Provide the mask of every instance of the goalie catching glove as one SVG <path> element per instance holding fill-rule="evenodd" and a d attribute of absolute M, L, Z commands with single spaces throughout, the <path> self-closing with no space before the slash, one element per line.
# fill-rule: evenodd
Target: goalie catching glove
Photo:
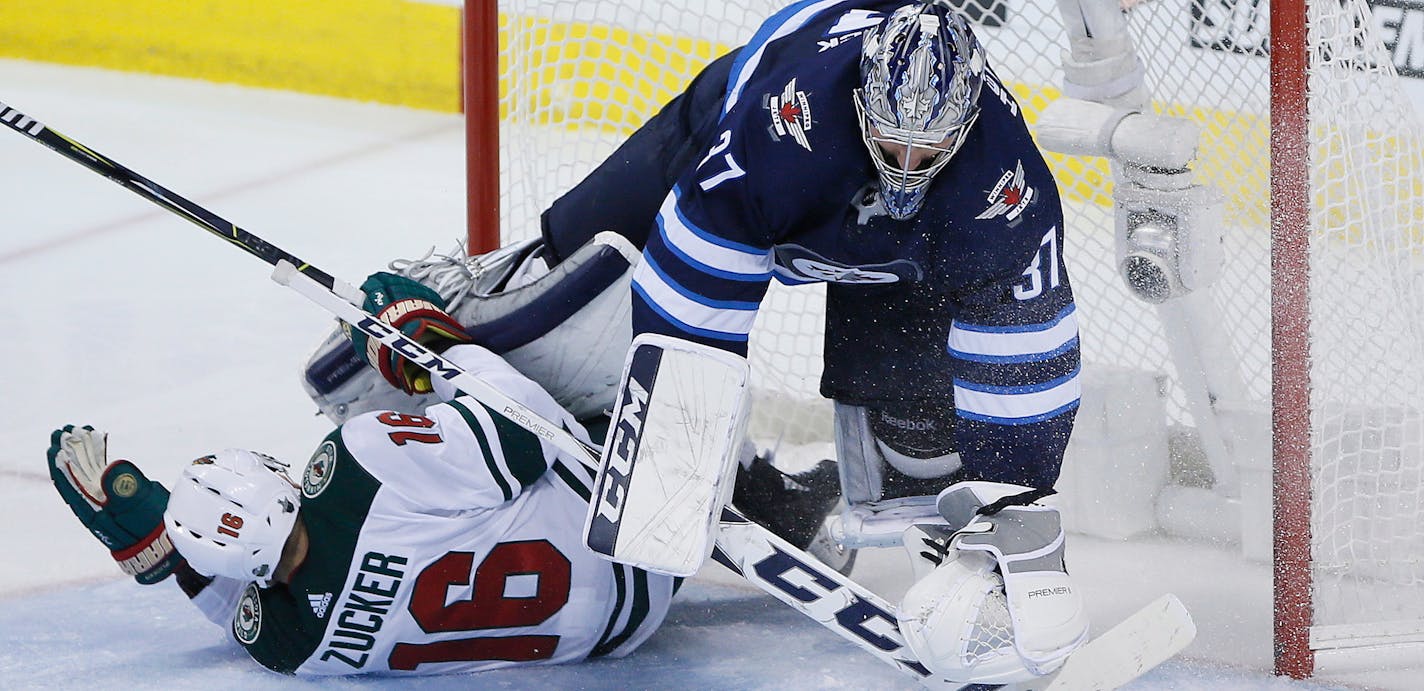
<path fill-rule="evenodd" d="M 905 532 L 905 544 L 916 567 L 916 581 L 905 594 L 898 612 L 900 628 L 911 648 L 927 668 L 958 683 L 1001 684 L 1028 681 L 1055 671 L 1088 639 L 1088 621 L 1081 596 L 1064 568 L 1064 536 L 1058 511 L 1035 500 L 1052 492 L 1003 483 L 975 481 L 954 484 L 937 495 L 937 508 L 947 524 L 914 525 Z"/>
<path fill-rule="evenodd" d="M 128 460 L 107 461 L 106 434 L 89 427 L 66 426 L 52 433 L 48 457 L 49 472 L 56 489 L 85 527 L 108 548 L 122 570 L 142 584 L 156 583 L 167 577 L 182 560 L 166 534 L 163 517 L 170 493 L 160 484 L 148 479 Z"/>
<path fill-rule="evenodd" d="M 377 272 L 368 277 L 360 289 L 367 295 L 362 307 L 377 318 L 438 354 L 453 345 L 467 343 L 471 340 L 463 329 L 445 310 L 445 301 L 432 289 L 414 280 L 387 272 Z M 359 358 L 378 371 L 386 381 L 407 394 L 426 394 L 433 390 L 429 373 L 365 333 L 342 324 Z"/>

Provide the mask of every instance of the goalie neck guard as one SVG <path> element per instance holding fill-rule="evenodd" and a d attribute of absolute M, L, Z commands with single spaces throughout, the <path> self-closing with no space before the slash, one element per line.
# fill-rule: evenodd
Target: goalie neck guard
<path fill-rule="evenodd" d="M 284 465 L 269 456 L 246 450 L 230 449 L 194 460 L 183 472 L 171 493 L 163 519 L 175 547 L 193 569 L 207 576 L 218 576 L 256 582 L 262 588 L 270 585 L 287 539 L 293 529 L 299 505 L 299 492 L 286 474 Z"/>
<path fill-rule="evenodd" d="M 958 151 L 979 114 L 978 99 L 983 80 L 984 56 L 965 18 L 939 0 L 903 6 L 865 34 L 862 46 L 861 85 L 853 94 L 863 139 L 880 177 L 880 196 L 891 217 L 902 220 L 914 216 L 922 205 L 930 182 Z M 902 160 L 882 147 L 887 146 L 904 155 Z"/>

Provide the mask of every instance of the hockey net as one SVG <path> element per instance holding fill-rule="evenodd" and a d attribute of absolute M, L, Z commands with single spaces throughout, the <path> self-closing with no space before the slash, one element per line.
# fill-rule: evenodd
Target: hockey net
<path fill-rule="evenodd" d="M 1193 120 L 1203 132 L 1192 172 L 1196 183 L 1217 188 L 1225 198 L 1224 259 L 1218 280 L 1186 301 L 1155 306 L 1133 297 L 1121 278 L 1113 212 L 1113 171 L 1106 159 L 1048 154 L 1067 209 L 1067 261 L 1079 307 L 1086 393 L 1062 482 L 1088 491 L 1080 476 L 1157 467 L 1133 489 L 1148 506 L 1140 523 L 1098 533 L 1188 530 L 1205 516 L 1175 516 L 1164 506 L 1174 486 L 1197 492 L 1198 513 L 1234 517 L 1225 530 L 1249 555 L 1270 559 L 1270 534 L 1251 535 L 1252 526 L 1270 524 L 1271 409 L 1308 410 L 1309 432 L 1303 439 L 1308 520 L 1290 536 L 1309 542 L 1302 619 L 1285 624 L 1307 632 L 1310 650 L 1424 642 L 1424 249 L 1419 125 L 1364 0 L 1310 2 L 1307 25 L 1308 148 L 1287 162 L 1308 186 L 1291 193 L 1305 207 L 1301 270 L 1278 278 L 1274 300 L 1303 306 L 1308 316 L 1308 398 L 1272 401 L 1272 323 L 1271 92 L 1267 3 L 1247 0 L 1150 0 L 1129 5 L 1128 26 L 1142 63 L 1152 111 Z M 500 227 L 504 243 L 538 234 L 538 214 L 675 93 L 702 65 L 748 39 L 762 21 L 787 3 L 777 0 L 499 0 L 498 17 Z M 749 345 L 757 388 L 752 434 L 765 444 L 830 441 L 830 405 L 817 396 L 824 298 L 819 288 L 772 286 Z M 1030 123 L 1063 92 L 1062 52 L 1069 46 L 1057 4 L 1048 0 L 963 0 L 997 73 L 1011 86 Z M 1093 458 L 1135 448 L 1161 457 L 1157 466 L 1134 459 L 1117 469 L 1089 465 Z M 1094 517 L 1086 516 L 1077 526 L 1092 533 Z"/>

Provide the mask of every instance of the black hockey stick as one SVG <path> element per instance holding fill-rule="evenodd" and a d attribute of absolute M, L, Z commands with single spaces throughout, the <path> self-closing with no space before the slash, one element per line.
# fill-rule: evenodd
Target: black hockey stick
<path fill-rule="evenodd" d="M 578 458 L 593 469 L 598 467 L 598 452 L 575 437 L 562 427 L 548 421 L 456 365 L 380 321 L 359 307 L 365 297 L 360 291 L 208 210 L 50 128 L 0 101 L 0 123 L 101 175 L 142 197 L 184 218 L 273 266 L 273 279 L 297 291 L 344 321 L 401 354 L 436 377 L 445 379 L 521 427 Z"/>
<path fill-rule="evenodd" d="M 52 129 L 0 101 L 0 123 L 164 208 L 274 266 L 285 260 L 321 285 L 359 305 L 363 295 L 354 288 L 289 253 L 120 164 Z"/>

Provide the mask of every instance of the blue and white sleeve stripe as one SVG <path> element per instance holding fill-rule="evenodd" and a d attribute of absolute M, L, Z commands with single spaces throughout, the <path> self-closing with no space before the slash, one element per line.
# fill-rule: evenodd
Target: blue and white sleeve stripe
<path fill-rule="evenodd" d="M 670 252 L 685 263 L 702 272 L 718 278 L 739 281 L 766 281 L 770 278 L 774 263 L 772 252 L 716 237 L 688 221 L 678 205 L 682 195 L 680 188 L 675 186 L 665 200 L 656 218 L 660 238 Z"/>
<path fill-rule="evenodd" d="M 667 277 L 648 256 L 634 272 L 633 291 L 647 303 L 648 307 L 679 330 L 695 335 L 719 340 L 746 341 L 755 320 L 757 303 L 743 303 L 715 301 L 702 297 L 671 281 Z"/>
<path fill-rule="evenodd" d="M 1050 419 L 1077 407 L 1081 392 L 1076 311 L 1071 302 L 1050 319 L 1041 323 L 1009 325 L 986 325 L 955 320 L 951 326 L 948 346 L 950 354 L 963 363 L 953 381 L 955 404 L 962 418 L 1002 425 L 1026 425 Z"/>
<path fill-rule="evenodd" d="M 956 379 L 954 385 L 955 403 L 961 417 L 991 423 L 1013 425 L 1029 424 L 1053 418 L 1077 406 L 1081 395 L 1079 369 L 1068 375 L 1042 384 L 1019 386 L 997 386 L 975 383 Z"/>
<path fill-rule="evenodd" d="M 1070 304 L 1049 322 L 1020 326 L 992 326 L 973 324 L 956 320 L 952 323 L 949 339 L 949 352 L 962 360 L 984 363 L 1024 363 L 1045 361 L 1061 355 L 1077 347 L 1079 330 L 1075 306 Z"/>
<path fill-rule="evenodd" d="M 708 232 L 689 219 L 685 207 L 687 201 L 679 187 L 674 187 L 658 213 L 656 232 L 650 237 L 641 262 L 633 274 L 634 326 L 638 332 L 655 331 L 740 351 L 745 345 L 774 269 L 773 250 L 730 240 Z"/>

